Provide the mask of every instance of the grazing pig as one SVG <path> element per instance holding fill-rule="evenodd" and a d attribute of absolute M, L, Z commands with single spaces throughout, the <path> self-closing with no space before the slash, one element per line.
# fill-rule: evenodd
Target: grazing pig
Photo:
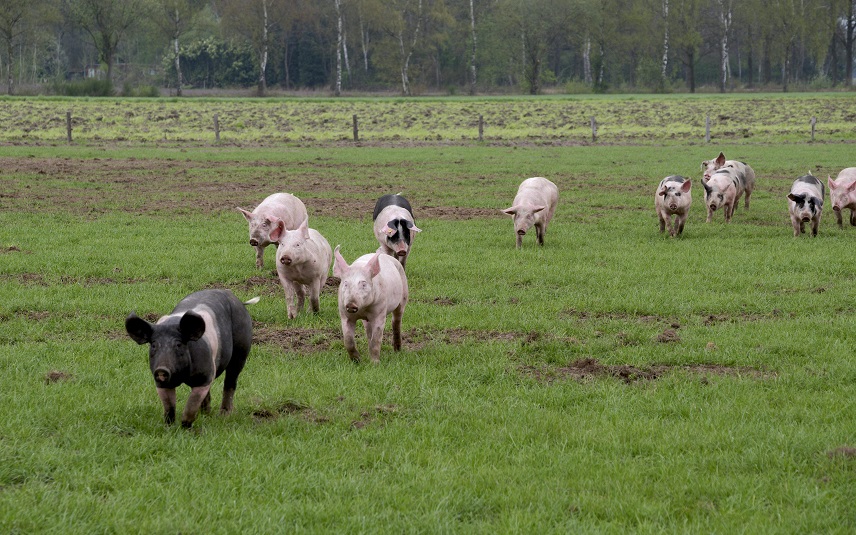
<path fill-rule="evenodd" d="M 712 219 L 712 215 L 719 207 L 723 207 L 725 221 L 730 222 L 738 196 L 737 193 L 739 180 L 736 169 L 726 167 L 714 172 L 711 177 L 707 182 L 701 181 L 705 191 L 705 203 L 708 209 L 706 222 L 710 223 Z"/>
<path fill-rule="evenodd" d="M 125 325 L 129 336 L 139 344 L 149 343 L 149 362 L 159 396 L 163 404 L 165 423 L 172 424 L 175 419 L 176 397 L 175 388 L 183 383 L 191 387 L 191 392 L 182 415 L 181 425 L 186 428 L 191 427 L 200 409 L 207 413 L 210 408 L 210 389 L 214 380 L 225 370 L 225 377 L 221 413 L 230 413 L 238 376 L 243 368 L 250 350 L 252 338 L 252 321 L 245 305 L 258 302 L 258 298 L 242 303 L 230 290 L 215 290 L 198 291 L 182 299 L 171 313 L 152 324 L 140 318 L 133 312 L 126 318 Z"/>
<path fill-rule="evenodd" d="M 401 321 L 408 299 L 408 284 L 404 269 L 401 264 L 380 251 L 362 256 L 356 260 L 349 267 L 336 246 L 334 253 L 334 275 L 341 278 L 338 295 L 338 308 L 341 321 L 344 343 L 350 358 L 355 362 L 360 362 L 360 357 L 355 344 L 356 320 L 362 320 L 367 336 L 370 356 L 373 363 L 378 363 L 385 324 L 387 314 L 392 314 L 393 348 L 396 352 L 401 350 Z"/>
<path fill-rule="evenodd" d="M 373 212 L 374 234 L 380 245 L 381 250 L 386 254 L 394 256 L 405 268 L 413 237 L 422 230 L 415 226 L 412 209 L 408 201 L 399 194 L 387 194 L 378 199 Z"/>
<path fill-rule="evenodd" d="M 289 319 L 294 319 L 304 306 L 305 293 L 304 286 L 308 287 L 312 312 L 319 312 L 319 296 L 326 279 L 332 260 L 332 250 L 326 239 L 316 230 L 308 228 L 308 219 L 304 219 L 296 230 L 287 231 L 284 220 L 272 217 L 273 228 L 269 236 L 270 241 L 278 244 L 276 259 L 277 273 L 285 292 L 288 315 Z"/>
<path fill-rule="evenodd" d="M 823 205 L 824 191 L 824 186 L 820 180 L 810 174 L 798 178 L 794 183 L 788 195 L 790 215 L 795 237 L 799 236 L 804 230 L 804 223 L 811 221 L 812 231 L 812 237 L 817 235 Z"/>
<path fill-rule="evenodd" d="M 305 206 L 301 200 L 289 193 L 275 193 L 266 198 L 251 212 L 237 206 L 237 208 L 249 223 L 249 244 L 256 248 L 256 268 L 263 269 L 263 259 L 265 247 L 273 243 L 268 239 L 272 228 L 272 216 L 284 221 L 287 229 L 292 230 L 297 228 L 303 220 L 308 218 Z"/>
<path fill-rule="evenodd" d="M 536 231 L 537 243 L 543 246 L 547 227 L 555 212 L 558 200 L 558 188 L 554 183 L 544 177 L 533 177 L 523 181 L 520 185 L 511 207 L 502 211 L 513 216 L 514 226 L 516 237 L 516 247 L 521 249 L 523 237 L 531 226 L 535 225 Z"/>
<path fill-rule="evenodd" d="M 726 160 L 724 155 L 721 151 L 719 155 L 715 160 L 704 160 L 701 165 L 703 172 L 702 182 L 707 182 L 716 171 L 723 168 L 731 168 L 737 170 L 737 175 L 740 179 L 737 196 L 734 207 L 736 208 L 741 196 L 745 193 L 745 209 L 749 208 L 751 194 L 753 193 L 755 185 L 755 172 L 750 166 L 742 162 L 734 160 Z"/>
<path fill-rule="evenodd" d="M 843 169 L 834 181 L 829 175 L 828 182 L 833 210 L 835 214 L 838 227 L 843 229 L 842 214 L 843 209 L 850 209 L 850 224 L 856 227 L 856 167 L 852 167 Z"/>
<path fill-rule="evenodd" d="M 691 181 L 679 175 L 673 175 L 665 178 L 659 183 L 655 197 L 655 207 L 659 220 L 660 232 L 663 233 L 668 222 L 670 236 L 678 236 L 682 234 L 691 204 Z M 676 216 L 673 227 L 671 215 Z"/>

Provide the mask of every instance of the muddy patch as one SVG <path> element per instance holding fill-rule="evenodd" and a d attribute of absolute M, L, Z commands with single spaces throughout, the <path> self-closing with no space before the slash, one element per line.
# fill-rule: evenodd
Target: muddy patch
<path fill-rule="evenodd" d="M 398 412 L 398 407 L 392 404 L 374 406 L 374 409 L 361 412 L 359 419 L 352 421 L 351 426 L 355 429 L 362 429 L 376 421 L 383 421 Z"/>
<path fill-rule="evenodd" d="M 585 358 L 573 362 L 567 366 L 557 367 L 522 365 L 518 367 L 519 374 L 532 378 L 541 383 L 549 384 L 560 380 L 574 380 L 582 382 L 601 377 L 613 377 L 619 379 L 626 384 L 630 384 L 645 381 L 653 381 L 669 373 L 681 371 L 700 376 L 705 384 L 708 376 L 746 376 L 759 379 L 771 376 L 771 374 L 754 368 L 742 366 L 727 366 L 711 364 L 673 365 L 654 365 L 647 367 L 639 367 L 631 365 L 606 365 L 593 358 Z"/>
<path fill-rule="evenodd" d="M 341 339 L 341 331 L 334 328 L 316 329 L 297 327 L 278 328 L 254 323 L 253 334 L 253 344 L 267 344 L 276 346 L 288 352 L 305 353 L 321 352 L 328 350 L 333 342 Z"/>
<path fill-rule="evenodd" d="M 846 446 L 841 446 L 827 452 L 827 456 L 831 458 L 837 458 L 852 459 L 856 458 L 856 447 Z"/>
<path fill-rule="evenodd" d="M 75 377 L 69 372 L 57 370 L 51 370 L 45 375 L 44 379 L 44 383 L 48 385 L 72 380 Z"/>
<path fill-rule="evenodd" d="M 327 417 L 319 414 L 316 410 L 309 406 L 298 401 L 288 400 L 278 404 L 272 408 L 266 408 L 262 407 L 254 410 L 251 415 L 255 421 L 259 422 L 278 418 L 284 416 L 295 415 L 306 421 L 313 423 L 324 423 L 331 420 Z"/>

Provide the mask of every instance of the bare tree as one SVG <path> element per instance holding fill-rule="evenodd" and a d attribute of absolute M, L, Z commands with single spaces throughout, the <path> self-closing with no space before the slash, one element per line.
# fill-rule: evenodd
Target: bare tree
<path fill-rule="evenodd" d="M 282 0 L 221 0 L 220 6 L 222 23 L 226 32 L 238 35 L 250 43 L 255 51 L 258 63 L 257 91 L 260 96 L 265 96 L 267 87 L 267 65 L 270 52 L 272 27 L 273 21 L 272 13 Z"/>
<path fill-rule="evenodd" d="M 728 79 L 730 74 L 729 53 L 729 33 L 731 28 L 733 13 L 733 9 L 732 0 L 717 0 L 718 16 L 720 27 L 720 44 L 719 48 L 720 54 L 720 69 L 719 90 L 723 93 L 726 91 Z"/>
<path fill-rule="evenodd" d="M 130 28 L 139 23 L 145 12 L 147 5 L 144 0 L 69 0 L 69 14 L 73 21 L 89 35 L 98 52 L 100 61 L 107 65 L 107 81 L 113 83 L 113 70 L 120 43 Z"/>
<path fill-rule="evenodd" d="M 477 43 L 476 25 L 474 5 L 474 0 L 469 0 L 470 16 L 471 40 L 470 73 L 470 88 L 469 92 L 471 96 L 476 94 L 477 69 L 476 65 Z"/>

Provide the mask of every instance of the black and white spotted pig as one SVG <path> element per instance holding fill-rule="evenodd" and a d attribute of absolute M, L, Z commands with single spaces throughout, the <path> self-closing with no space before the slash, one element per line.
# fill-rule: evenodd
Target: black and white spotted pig
<path fill-rule="evenodd" d="M 169 315 L 163 316 L 153 325 L 132 312 L 125 320 L 126 329 L 131 338 L 139 344 L 149 344 L 149 362 L 159 397 L 163 403 L 165 423 L 170 424 L 175 421 L 176 397 L 175 388 L 185 383 L 192 389 L 182 415 L 181 425 L 187 428 L 191 427 L 201 408 L 206 413 L 210 408 L 210 389 L 214 380 L 225 371 L 225 377 L 221 413 L 230 413 L 238 376 L 244 367 L 252 343 L 252 321 L 245 305 L 259 302 L 257 297 L 243 304 L 231 291 L 214 289 L 196 292 L 182 299 Z"/>
<path fill-rule="evenodd" d="M 812 236 L 817 236 L 818 228 L 821 217 L 824 195 L 824 185 L 820 180 L 809 174 L 795 180 L 788 195 L 789 203 L 789 211 L 795 237 L 799 236 L 804 230 L 804 223 L 811 222 Z"/>
<path fill-rule="evenodd" d="M 655 207 L 659 220 L 660 232 L 663 233 L 668 225 L 670 237 L 681 236 L 692 201 L 691 192 L 691 181 L 682 176 L 673 175 L 665 178 L 659 183 L 655 197 Z M 672 215 L 676 217 L 672 225 Z"/>
<path fill-rule="evenodd" d="M 415 226 L 412 208 L 406 198 L 398 194 L 388 194 L 379 198 L 374 209 L 373 216 L 374 225 L 373 231 L 383 253 L 394 256 L 405 268 L 412 244 L 413 236 L 422 230 Z"/>

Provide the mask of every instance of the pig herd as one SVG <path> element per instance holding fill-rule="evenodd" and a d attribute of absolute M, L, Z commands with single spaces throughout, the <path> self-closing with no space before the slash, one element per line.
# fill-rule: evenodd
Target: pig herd
<path fill-rule="evenodd" d="M 293 320 L 304 307 L 307 291 L 312 311 L 318 313 L 320 295 L 332 263 L 334 275 L 339 278 L 338 307 L 344 344 L 349 357 L 355 362 L 361 361 L 355 342 L 356 320 L 363 320 L 371 361 L 378 363 L 387 315 L 392 315 L 393 350 L 401 350 L 401 322 L 409 296 L 405 267 L 415 235 L 419 232 L 410 203 L 400 194 L 385 195 L 377 200 L 373 214 L 373 232 L 380 245 L 375 252 L 358 257 L 349 265 L 337 246 L 334 251 L 321 233 L 310 227 L 305 203 L 289 193 L 274 193 L 263 200 L 253 211 L 238 208 L 249 224 L 249 244 L 255 248 L 256 266 L 262 269 L 265 247 L 276 245 L 276 272 L 284 290 L 288 317 Z M 132 313 L 126 318 L 126 331 L 135 342 L 149 345 L 150 366 L 167 425 L 175 422 L 176 388 L 184 383 L 192 389 L 181 418 L 182 427 L 191 427 L 201 409 L 204 413 L 210 409 L 210 389 L 214 380 L 225 372 L 221 413 L 230 413 L 238 376 L 249 354 L 252 337 L 252 322 L 246 307 L 258 301 L 258 297 L 243 303 L 229 290 L 201 290 L 182 299 L 171 313 L 152 324 Z M 708 223 L 720 208 L 729 222 L 742 196 L 747 210 L 755 184 L 755 170 L 740 161 L 726 160 L 722 152 L 717 158 L 702 162 L 702 181 Z M 517 249 L 528 230 L 534 226 L 538 245 L 544 245 L 547 228 L 558 204 L 558 187 L 544 177 L 532 177 L 521 183 L 510 207 L 502 211 L 513 217 Z M 691 204 L 691 180 L 674 174 L 663 179 L 656 188 L 655 205 L 661 234 L 668 227 L 671 237 L 682 234 Z M 816 237 L 824 199 L 824 184 L 810 173 L 795 180 L 787 198 L 795 236 L 802 234 L 805 223 L 811 223 L 812 233 Z M 828 178 L 831 199 L 838 226 L 842 227 L 842 210 L 850 208 L 850 224 L 856 226 L 856 167 L 843 169 L 835 180 Z"/>

